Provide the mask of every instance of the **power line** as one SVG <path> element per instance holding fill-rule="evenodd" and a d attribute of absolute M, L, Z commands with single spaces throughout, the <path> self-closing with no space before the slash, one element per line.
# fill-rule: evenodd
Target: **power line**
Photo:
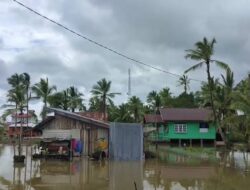
<path fill-rule="evenodd" d="M 14 2 L 30 11 L 35 14 L 45 19 L 50 22 L 51 22 L 68 31 L 94 44 L 111 52 L 124 58 L 134 62 L 138 64 L 143 65 L 152 69 L 177 77 L 181 77 L 183 75 L 181 75 L 174 73 L 168 71 L 154 66 L 148 64 L 134 58 L 132 58 L 122 53 L 98 42 L 87 37 L 62 24 L 54 20 L 47 17 L 22 3 L 16 0 L 13 0 Z M 189 79 L 195 81 L 199 82 L 203 82 L 203 81 L 196 79 L 191 78 Z"/>

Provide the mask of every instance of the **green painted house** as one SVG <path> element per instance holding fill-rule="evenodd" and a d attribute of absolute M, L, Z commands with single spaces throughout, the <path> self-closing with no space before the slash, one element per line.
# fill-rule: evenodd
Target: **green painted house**
<path fill-rule="evenodd" d="M 156 115 L 144 115 L 144 131 L 148 131 L 148 139 L 152 141 L 159 142 L 176 142 L 180 145 L 185 142 L 185 144 L 192 145 L 193 142 L 199 142 L 202 147 L 204 142 L 214 143 L 216 138 L 216 127 L 212 121 L 212 114 L 211 110 L 207 109 L 193 108 L 192 109 L 188 108 L 160 108 L 160 114 Z"/>

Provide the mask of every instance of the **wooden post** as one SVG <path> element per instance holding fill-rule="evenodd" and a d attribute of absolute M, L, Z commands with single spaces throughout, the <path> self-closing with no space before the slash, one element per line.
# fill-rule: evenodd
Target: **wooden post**
<path fill-rule="evenodd" d="M 72 159 L 73 157 L 73 153 L 72 140 L 72 136 L 71 134 L 70 143 L 70 161 L 74 160 Z"/>
<path fill-rule="evenodd" d="M 192 139 L 190 139 L 190 147 L 192 147 Z"/>
<path fill-rule="evenodd" d="M 200 146 L 203 147 L 203 139 L 201 139 L 200 142 Z"/>
<path fill-rule="evenodd" d="M 181 147 L 181 139 L 179 139 L 179 147 Z"/>
<path fill-rule="evenodd" d="M 14 157 L 16 154 L 16 145 L 14 141 L 13 145 L 14 153 Z"/>
<path fill-rule="evenodd" d="M 88 156 L 90 156 L 90 142 L 91 144 L 90 135 L 90 129 L 87 129 L 88 131 L 87 130 L 88 134 Z"/>

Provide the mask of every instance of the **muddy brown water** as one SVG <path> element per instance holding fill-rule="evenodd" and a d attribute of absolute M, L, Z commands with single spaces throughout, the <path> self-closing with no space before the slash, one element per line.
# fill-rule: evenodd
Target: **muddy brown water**
<path fill-rule="evenodd" d="M 217 162 L 192 158 L 171 153 L 163 153 L 159 159 L 149 160 L 138 162 L 121 162 L 105 161 L 99 162 L 76 158 L 72 162 L 49 160 L 31 160 L 29 147 L 27 154 L 28 156 L 25 165 L 13 165 L 12 159 L 14 152 L 12 146 L 4 146 L 0 148 L 0 190 L 81 190 L 135 190 L 137 187 L 137 190 L 234 190 L 250 190 L 250 176 L 248 164 L 250 163 L 248 154 L 239 152 L 231 152 L 219 157 L 220 160 Z"/>

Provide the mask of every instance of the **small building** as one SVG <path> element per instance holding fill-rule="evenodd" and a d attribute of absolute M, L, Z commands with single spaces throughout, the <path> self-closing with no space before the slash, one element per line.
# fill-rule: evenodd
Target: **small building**
<path fill-rule="evenodd" d="M 143 131 L 142 126 L 141 124 L 133 123 L 111 123 L 110 128 L 110 133 L 109 154 L 109 158 L 115 160 L 142 160 L 143 158 Z"/>
<path fill-rule="evenodd" d="M 22 129 L 22 136 L 25 137 L 33 137 L 38 135 L 37 133 L 32 130 L 36 124 L 37 123 L 37 119 L 34 113 L 36 111 L 30 109 L 28 113 L 16 113 L 18 114 L 13 113 L 11 116 L 11 121 L 7 123 L 8 129 L 8 137 L 11 138 L 15 138 L 19 136 Z"/>
<path fill-rule="evenodd" d="M 193 143 L 199 143 L 202 147 L 204 142 L 209 143 L 215 143 L 216 137 L 216 127 L 212 119 L 212 111 L 208 109 L 194 108 L 162 108 L 159 115 L 144 115 L 144 131 L 149 131 L 148 140 L 155 142 L 161 142 L 176 143 L 180 146 L 187 145 L 192 146 Z"/>
<path fill-rule="evenodd" d="M 52 139 L 50 138 L 59 139 L 72 139 L 76 142 L 72 144 L 80 143 L 82 148 L 81 154 L 86 155 L 90 155 L 99 149 L 100 141 L 106 142 L 106 147 L 101 147 L 104 149 L 102 150 L 107 156 L 108 152 L 109 132 L 109 123 L 105 121 L 101 120 L 94 119 L 90 117 L 84 116 L 84 114 L 74 113 L 67 111 L 59 109 L 53 108 L 48 109 L 55 114 L 53 116 L 49 116 L 44 120 L 36 125 L 34 131 L 41 131 L 42 135 L 41 138 L 46 139 Z"/>

